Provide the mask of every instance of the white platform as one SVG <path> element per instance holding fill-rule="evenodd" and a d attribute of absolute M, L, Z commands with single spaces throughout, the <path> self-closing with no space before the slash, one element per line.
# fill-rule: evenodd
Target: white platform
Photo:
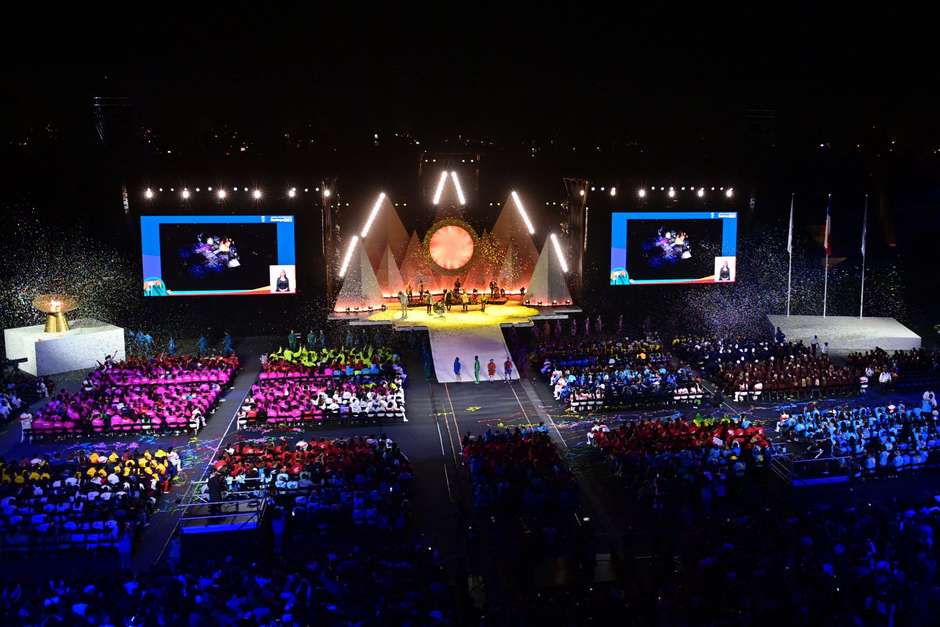
<path fill-rule="evenodd" d="M 493 325 L 479 327 L 444 329 L 430 328 L 429 335 L 436 376 L 439 383 L 474 383 L 474 356 L 479 356 L 481 364 L 481 381 L 488 381 L 487 364 L 492 357 L 497 365 L 497 381 L 503 381 L 503 364 L 509 352 L 500 327 Z M 453 371 L 454 358 L 459 356 L 462 365 L 460 378 L 456 377 Z M 513 360 L 513 369 L 511 379 L 519 379 L 518 370 Z"/>
<path fill-rule="evenodd" d="M 892 318 L 872 317 L 861 318 L 849 316 L 804 316 L 768 315 L 768 321 L 775 327 L 780 327 L 789 341 L 803 341 L 808 346 L 814 335 L 818 336 L 819 343 L 828 342 L 830 351 L 842 353 L 871 350 L 877 347 L 887 351 L 915 349 L 921 347 L 921 337 Z"/>
<path fill-rule="evenodd" d="M 123 360 L 125 356 L 124 329 L 91 318 L 70 321 L 71 330 L 64 333 L 44 333 L 44 325 L 5 329 L 4 336 L 7 359 L 27 358 L 27 362 L 20 365 L 20 369 L 36 376 L 44 376 L 94 367 L 108 355 L 112 355 L 115 360 Z"/>

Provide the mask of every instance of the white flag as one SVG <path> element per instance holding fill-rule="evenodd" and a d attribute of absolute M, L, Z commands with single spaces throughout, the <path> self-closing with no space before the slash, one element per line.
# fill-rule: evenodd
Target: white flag
<path fill-rule="evenodd" d="M 863 226 L 861 244 L 861 253 L 864 259 L 866 253 L 867 226 L 867 211 L 868 207 L 867 200 L 867 196 L 866 194 L 865 203 L 865 207 L 863 217 Z"/>
<path fill-rule="evenodd" d="M 788 237 L 787 244 L 787 252 L 792 255 L 792 245 L 793 231 L 794 221 L 793 223 L 794 215 L 794 197 L 795 196 L 791 195 L 791 203 L 789 219 Z"/>

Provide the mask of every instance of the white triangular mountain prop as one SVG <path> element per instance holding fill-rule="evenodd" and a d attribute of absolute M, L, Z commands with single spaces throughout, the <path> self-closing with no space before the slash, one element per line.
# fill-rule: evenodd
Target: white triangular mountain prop
<path fill-rule="evenodd" d="M 492 236 L 500 249 L 500 257 L 505 268 L 507 258 L 511 257 L 519 275 L 523 277 L 528 276 L 535 264 L 539 254 L 537 250 L 523 218 L 511 194 L 504 203 L 491 232 Z M 501 270 L 500 275 L 501 285 L 508 277 L 504 277 Z M 518 286 L 504 285 L 508 289 L 517 289 Z"/>
<path fill-rule="evenodd" d="M 566 277 L 556 251 L 549 238 L 546 238 L 535 266 L 527 293 L 530 304 L 535 305 L 541 304 L 545 305 L 569 303 L 571 298 L 567 283 Z"/>
<path fill-rule="evenodd" d="M 361 310 L 369 307 L 380 308 L 383 302 L 382 292 L 365 249 L 362 245 L 357 244 L 354 251 L 341 288 L 337 298 L 335 309 L 339 311 L 344 311 L 348 308 L 354 311 L 357 307 Z"/>
<path fill-rule="evenodd" d="M 373 223 L 364 241 L 364 245 L 374 268 L 378 268 L 387 247 L 390 247 L 396 262 L 399 266 L 403 263 L 405 254 L 409 241 L 408 233 L 390 199 L 386 196 L 383 200 Z"/>
<path fill-rule="evenodd" d="M 404 282 L 394 255 L 390 246 L 386 245 L 385 251 L 378 266 L 378 270 L 376 274 L 379 286 L 383 294 L 389 296 L 397 295 L 399 291 L 404 290 Z"/>

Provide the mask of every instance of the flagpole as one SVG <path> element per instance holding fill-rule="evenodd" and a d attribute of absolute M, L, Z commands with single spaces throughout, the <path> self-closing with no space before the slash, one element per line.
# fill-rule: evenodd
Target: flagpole
<path fill-rule="evenodd" d="M 866 192 L 865 197 L 863 220 L 862 243 L 861 249 L 862 255 L 861 283 L 860 298 L 860 308 L 859 319 L 863 318 L 864 304 L 865 270 L 867 249 L 866 251 L 867 227 L 868 195 Z"/>
<path fill-rule="evenodd" d="M 827 317 L 827 303 L 828 285 L 829 255 L 829 247 L 830 245 L 828 239 L 830 235 L 830 214 L 831 208 L 827 203 L 826 234 L 825 232 L 826 242 L 825 258 L 824 289 L 823 317 Z M 827 202 L 831 203 L 831 193 L 829 193 Z"/>
<path fill-rule="evenodd" d="M 789 256 L 788 275 L 787 302 L 786 315 L 790 318 L 791 306 L 791 295 L 792 273 L 792 243 L 793 217 L 795 193 L 791 193 L 791 202 L 788 235 L 788 250 Z"/>

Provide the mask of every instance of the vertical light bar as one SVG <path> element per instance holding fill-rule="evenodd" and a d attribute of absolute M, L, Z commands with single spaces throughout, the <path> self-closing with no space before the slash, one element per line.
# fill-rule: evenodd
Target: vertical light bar
<path fill-rule="evenodd" d="M 436 205 L 440 202 L 440 199 L 443 191 L 444 185 L 448 176 L 448 171 L 442 171 L 435 193 L 433 200 L 433 204 Z"/>
<path fill-rule="evenodd" d="M 521 216 L 527 228 L 530 235 L 535 233 L 534 228 L 526 212 L 516 191 L 512 191 L 511 194 L 517 209 Z"/>
<path fill-rule="evenodd" d="M 386 196 L 384 192 L 381 192 L 376 201 L 373 207 L 361 234 L 362 239 L 366 237 L 379 211 Z"/>
<path fill-rule="evenodd" d="M 568 267 L 559 242 L 557 237 L 555 233 L 551 233 L 550 238 L 553 244 L 555 251 L 558 256 L 563 272 L 568 273 Z"/>
<path fill-rule="evenodd" d="M 359 240 L 359 238 L 357 235 L 353 235 L 348 248 L 344 257 L 344 259 L 340 269 L 339 276 L 344 277 L 349 265 L 355 247 Z"/>
<path fill-rule="evenodd" d="M 466 200 L 461 186 L 457 175 L 456 171 L 451 171 L 451 176 L 454 182 L 456 190 L 458 195 L 459 201 L 461 205 L 466 205 Z"/>

